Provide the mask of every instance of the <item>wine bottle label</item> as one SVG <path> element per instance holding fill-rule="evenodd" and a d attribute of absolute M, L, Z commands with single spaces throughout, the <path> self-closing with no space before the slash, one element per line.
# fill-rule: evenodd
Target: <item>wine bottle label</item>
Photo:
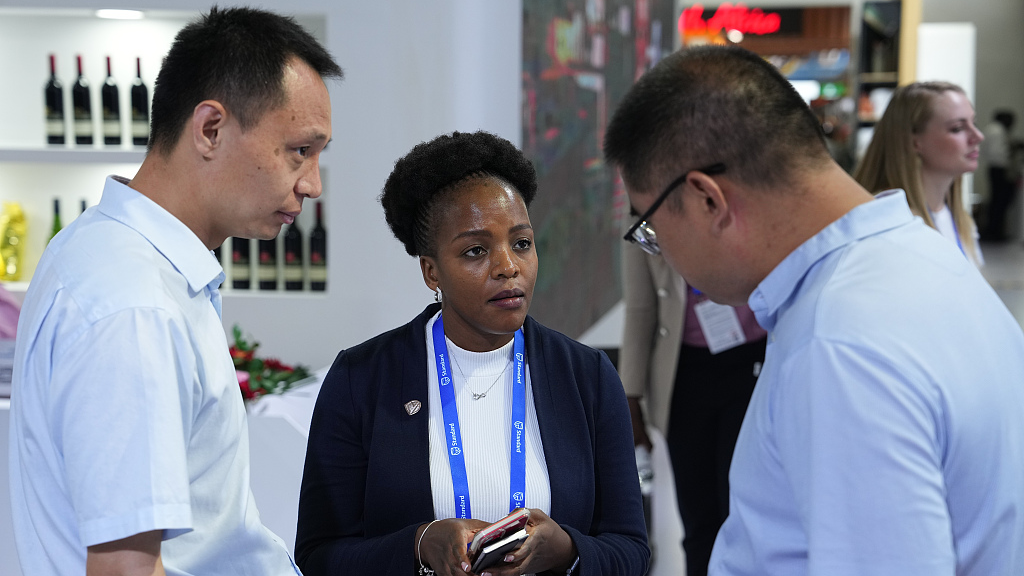
<path fill-rule="evenodd" d="M 57 118 L 55 119 L 47 119 L 46 124 L 46 132 L 48 135 L 59 136 L 64 136 L 64 125 L 63 118 Z"/>
<path fill-rule="evenodd" d="M 75 119 L 74 126 L 75 134 L 81 136 L 91 136 L 92 132 L 92 124 L 91 119 Z"/>
<path fill-rule="evenodd" d="M 327 270 L 326 266 L 318 266 L 314 265 L 310 267 L 310 280 L 313 282 L 327 282 Z"/>
<path fill-rule="evenodd" d="M 120 124 L 116 118 L 112 120 L 110 119 L 105 119 L 103 123 L 103 135 L 106 137 L 120 137 Z"/>
<path fill-rule="evenodd" d="M 258 277 L 260 281 L 275 281 L 277 278 L 277 274 L 276 267 L 271 265 L 260 265 L 258 268 Z"/>
<path fill-rule="evenodd" d="M 234 280 L 249 280 L 251 276 L 248 262 L 234 261 L 232 267 L 232 276 Z"/>
<path fill-rule="evenodd" d="M 136 120 L 132 122 L 132 134 L 133 138 L 148 138 L 149 134 L 149 126 L 148 122 Z"/>
<path fill-rule="evenodd" d="M 298 281 L 302 281 L 303 277 L 303 270 L 301 265 L 286 265 L 284 269 L 284 277 L 285 281 L 293 282 Z"/>

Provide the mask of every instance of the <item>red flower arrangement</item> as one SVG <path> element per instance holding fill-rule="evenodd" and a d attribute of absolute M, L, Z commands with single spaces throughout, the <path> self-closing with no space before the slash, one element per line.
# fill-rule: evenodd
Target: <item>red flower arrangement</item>
<path fill-rule="evenodd" d="M 244 339 L 240 328 L 236 324 L 233 328 L 234 343 L 229 349 L 236 371 L 242 396 L 246 400 L 253 400 L 265 394 L 279 394 L 288 390 L 297 382 L 310 376 L 309 369 L 301 365 L 289 366 L 273 358 L 260 359 L 256 357 L 256 351 L 259 346 L 259 342 L 249 342 Z"/>

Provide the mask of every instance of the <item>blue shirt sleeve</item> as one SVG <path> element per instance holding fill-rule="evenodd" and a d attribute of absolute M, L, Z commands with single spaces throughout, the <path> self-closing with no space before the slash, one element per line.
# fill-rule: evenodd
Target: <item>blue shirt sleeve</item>
<path fill-rule="evenodd" d="M 871 574 L 900 576 L 954 574 L 955 564 L 951 523 L 946 502 L 942 470 L 944 443 L 940 394 L 925 380 L 924 371 L 898 370 L 877 350 L 815 338 L 787 359 L 770 405 L 780 463 L 791 485 L 799 516 L 808 538 L 808 574 L 836 576 Z"/>
<path fill-rule="evenodd" d="M 192 402 L 195 362 L 185 332 L 164 312 L 153 309 L 129 309 L 101 319 L 87 327 L 77 339 L 54 352 L 61 360 L 53 363 L 50 406 L 53 437 L 64 456 L 65 473 L 83 546 L 90 546 L 157 529 L 165 530 L 164 539 L 190 531 L 192 524 L 186 450 Z"/>

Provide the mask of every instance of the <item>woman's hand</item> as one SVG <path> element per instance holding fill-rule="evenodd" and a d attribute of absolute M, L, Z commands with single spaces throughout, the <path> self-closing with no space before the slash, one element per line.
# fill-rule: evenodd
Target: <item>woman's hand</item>
<path fill-rule="evenodd" d="M 530 536 L 519 549 L 510 552 L 505 558 L 505 562 L 484 569 L 483 575 L 500 576 L 513 576 L 521 574 L 539 573 L 548 570 L 564 573 L 575 561 L 577 554 L 576 547 L 569 534 L 540 509 L 530 509 L 530 515 L 526 530 Z"/>
<path fill-rule="evenodd" d="M 479 520 L 451 518 L 420 526 L 416 534 L 416 543 L 418 543 L 418 560 L 435 571 L 438 576 L 462 576 L 470 573 L 470 564 L 467 552 L 468 544 L 477 532 L 490 524 Z M 423 533 L 428 525 L 430 529 Z"/>

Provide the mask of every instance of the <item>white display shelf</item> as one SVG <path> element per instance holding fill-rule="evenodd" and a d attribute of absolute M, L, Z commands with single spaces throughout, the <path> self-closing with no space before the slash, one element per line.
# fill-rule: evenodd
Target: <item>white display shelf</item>
<path fill-rule="evenodd" d="M 144 148 L 131 146 L 129 126 L 122 126 L 122 146 L 75 145 L 71 128 L 71 86 L 76 79 L 75 58 L 81 53 L 86 76 L 93 87 L 94 138 L 100 139 L 99 88 L 105 77 L 105 57 L 110 55 L 113 75 L 120 90 L 122 111 L 130 109 L 130 85 L 135 76 L 135 57 L 141 58 L 142 78 L 152 96 L 159 67 L 178 30 L 210 7 L 208 3 L 143 0 L 123 6 L 142 9 L 144 20 L 123 21 L 98 19 L 88 4 L 77 0 L 53 0 L 61 6 L 46 7 L 47 0 L 0 0 L 0 77 L 18 78 L 17 86 L 0 91 L 0 201 L 19 202 L 27 218 L 28 229 L 21 282 L 4 283 L 5 289 L 22 299 L 52 230 L 54 199 L 59 199 L 63 226 L 69 226 L 79 214 L 82 200 L 90 207 L 100 202 L 104 179 L 111 174 L 133 179 L 146 155 Z M 223 288 L 225 327 L 238 324 L 262 344 L 265 353 L 309 366 L 328 363 L 347 340 L 340 335 L 347 330 L 378 322 L 377 332 L 398 323 L 382 319 L 374 306 L 362 306 L 358 311 L 370 320 L 350 321 L 350 308 L 341 304 L 347 287 L 333 277 L 336 267 L 331 261 L 327 292 L 287 291 L 234 290 L 230 287 L 231 265 L 224 267 L 229 279 Z M 49 54 L 56 54 L 57 76 L 64 85 L 66 145 L 46 145 L 43 89 L 49 77 Z M 326 30 L 329 14 L 345 12 L 334 3 L 317 0 L 307 14 L 295 14 L 296 7 L 281 0 L 261 2 L 267 8 L 293 16 L 312 34 L 328 45 Z M 341 237 L 333 228 L 342 220 L 341 201 L 331 200 L 331 153 L 322 158 L 324 189 L 324 219 L 333 243 Z M 308 237 L 315 223 L 314 202 L 306 202 L 299 220 L 305 243 L 304 266 L 308 266 Z M 4 551 L 0 546 L 0 576 L 7 576 Z M 256 245 L 254 241 L 251 277 L 257 278 Z M 337 45 L 329 47 L 337 54 L 349 51 Z M 372 216 L 379 218 L 379 206 L 373 205 Z M 374 177 L 374 187 L 379 187 L 384 178 Z M 294 338 L 297 333 L 312 334 L 310 338 Z M 343 253 L 340 248 L 328 249 L 332 255 Z M 350 185 L 361 190 L 367 185 Z"/>
<path fill-rule="evenodd" d="M 109 149 L 82 147 L 73 148 L 67 147 L 31 148 L 27 147 L 11 148 L 0 148 L 0 163 L 45 163 L 68 164 L 141 164 L 145 156 L 146 152 L 144 148 L 132 149 Z"/>

